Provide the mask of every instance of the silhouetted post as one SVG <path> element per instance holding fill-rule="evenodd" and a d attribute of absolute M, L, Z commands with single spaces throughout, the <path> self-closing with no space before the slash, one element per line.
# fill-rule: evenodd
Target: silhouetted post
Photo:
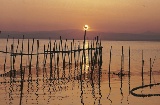
<path fill-rule="evenodd" d="M 23 46 L 24 36 L 23 34 L 22 46 L 22 54 L 23 52 Z"/>
<path fill-rule="evenodd" d="M 13 45 L 12 43 L 11 48 L 10 61 L 10 79 L 11 79 L 13 75 L 12 73 L 13 69 L 12 71 L 13 67 L 12 69 L 13 65 L 13 55 L 14 57 L 13 52 Z"/>
<path fill-rule="evenodd" d="M 86 37 L 86 32 L 88 28 L 88 25 L 86 25 L 85 24 L 84 29 L 85 30 L 84 37 L 83 49 L 84 59 L 84 64 L 86 64 L 86 60 L 85 51 Z"/>
<path fill-rule="evenodd" d="M 70 53 L 71 57 L 71 65 L 72 63 L 72 41 L 71 44 L 71 49 Z"/>
<path fill-rule="evenodd" d="M 59 53 L 60 49 L 57 53 L 57 68 L 59 65 Z"/>
<path fill-rule="evenodd" d="M 102 67 L 102 49 L 103 47 L 101 45 L 101 39 L 100 42 L 100 48 L 99 46 L 100 50 L 100 61 Z"/>
<path fill-rule="evenodd" d="M 23 73 L 22 69 L 23 65 L 22 67 L 23 62 L 22 58 L 23 56 L 23 52 L 21 50 L 21 54 L 20 52 L 21 55 L 20 60 L 20 67 L 21 79 L 22 82 L 22 73 Z"/>
<path fill-rule="evenodd" d="M 62 59 L 63 57 L 63 48 L 61 36 L 60 35 L 60 40 L 62 53 Z"/>
<path fill-rule="evenodd" d="M 31 68 L 32 56 L 34 44 L 34 39 L 33 37 L 32 45 L 31 56 L 29 66 L 29 75 L 31 75 L 31 79 L 32 79 L 31 70 Z"/>
<path fill-rule="evenodd" d="M 44 80 L 44 71 L 46 66 L 44 65 L 46 65 L 46 61 L 45 52 L 45 43 L 44 46 L 44 52 L 43 52 L 44 54 L 44 58 L 43 62 L 44 60 L 43 65 L 43 82 Z"/>
<path fill-rule="evenodd" d="M 38 61 L 39 55 L 39 51 L 38 53 L 39 47 L 39 40 L 37 40 L 37 59 L 36 70 L 36 74 L 38 78 L 38 74 L 39 64 L 39 59 Z"/>
<path fill-rule="evenodd" d="M 50 80 L 52 77 L 52 59 L 51 46 L 51 38 L 50 41 L 50 52 L 49 50 L 50 54 Z"/>
<path fill-rule="evenodd" d="M 91 59 L 91 64 L 92 64 L 93 60 L 92 59 L 92 41 L 91 44 L 91 52 L 90 50 L 91 55 L 90 53 Z M 91 66 L 92 66 L 92 65 L 91 65 Z"/>
<path fill-rule="evenodd" d="M 21 61 L 20 65 L 21 75 L 21 82 L 22 80 L 22 71 L 23 73 L 22 69 L 23 65 L 22 67 L 23 63 L 23 59 L 22 61 L 23 53 L 23 47 L 24 35 L 23 36 L 22 44 L 21 55 L 21 60 L 19 61 Z"/>
<path fill-rule="evenodd" d="M 129 80 L 128 85 L 129 83 L 129 95 L 130 93 L 130 73 L 131 75 L 130 70 L 130 46 L 129 48 L 129 72 L 128 76 Z"/>
<path fill-rule="evenodd" d="M 121 63 L 121 70 L 120 74 L 121 78 L 121 88 L 122 86 L 122 82 L 123 70 L 124 58 L 123 50 L 123 46 L 122 45 L 122 50 Z"/>
<path fill-rule="evenodd" d="M 44 43 L 44 68 L 46 65 L 46 48 Z"/>
<path fill-rule="evenodd" d="M 15 60 L 14 47 L 14 36 L 13 39 L 13 46 L 12 50 L 13 54 L 13 69 L 12 70 L 16 69 L 15 68 L 14 63 L 15 65 Z M 15 72 L 14 75 L 15 77 Z"/>
<path fill-rule="evenodd" d="M 122 45 L 122 50 L 121 63 L 121 75 L 123 71 L 123 67 L 124 57 L 123 51 L 123 47 Z"/>
<path fill-rule="evenodd" d="M 123 71 L 124 66 L 123 68 L 124 64 L 124 56 L 123 51 L 123 47 L 122 45 L 122 50 L 121 63 L 121 70 L 120 74 L 121 80 L 121 85 L 120 89 L 122 97 L 123 100 L 123 95 L 122 86 L 123 86 L 122 83 L 123 85 L 122 78 L 123 74 L 124 76 Z M 122 99 L 121 102 L 122 104 Z"/>
<path fill-rule="evenodd" d="M 89 52 L 90 54 L 89 42 L 88 40 L 88 49 L 87 47 L 88 51 L 88 63 L 90 66 L 90 56 Z"/>
<path fill-rule="evenodd" d="M 65 41 L 64 51 L 61 52 L 65 54 L 62 55 L 65 55 L 61 58 L 63 58 L 63 76 L 65 79 L 65 65 L 66 59 L 65 61 L 66 53 L 66 43 Z M 66 41 L 67 41 L 67 40 L 66 39 Z"/>
<path fill-rule="evenodd" d="M 29 38 L 28 40 L 28 65 L 30 63 L 29 60 L 29 50 L 30 52 L 29 48 L 30 50 L 29 43 Z"/>
<path fill-rule="evenodd" d="M 56 63 L 55 56 L 56 44 L 56 40 L 55 40 L 53 48 L 53 55 L 51 56 L 54 56 L 54 79 L 56 75 Z"/>
<path fill-rule="evenodd" d="M 4 68 L 4 74 L 6 71 L 5 70 L 7 57 L 7 51 L 8 47 L 7 49 L 8 43 L 9 34 L 7 38 L 6 51 L 5 59 Z"/>
<path fill-rule="evenodd" d="M 16 52 L 17 54 L 19 44 L 19 40 L 18 38 L 18 43 L 16 48 Z M 15 57 L 16 57 L 16 56 L 15 55 Z"/>
<path fill-rule="evenodd" d="M 142 52 L 142 87 L 144 84 L 143 71 L 144 64 L 143 53 L 143 49 Z"/>
<path fill-rule="evenodd" d="M 95 46 L 94 49 L 95 47 L 94 54 L 94 64 L 98 63 L 97 62 L 97 45 L 96 36 L 94 42 L 95 40 Z"/>
<path fill-rule="evenodd" d="M 151 57 L 150 60 L 150 89 L 151 87 L 151 77 L 152 69 L 151 64 L 152 66 L 151 61 Z"/>
<path fill-rule="evenodd" d="M 129 78 L 130 76 L 130 46 L 129 48 Z"/>
<path fill-rule="evenodd" d="M 29 48 L 30 50 L 29 45 L 29 38 L 28 41 L 28 55 L 29 55 Z M 28 57 L 29 57 L 29 56 L 28 56 Z"/>
<path fill-rule="evenodd" d="M 23 47 L 24 35 L 23 36 L 22 45 L 21 54 L 21 64 L 20 68 L 21 72 L 21 82 L 22 80 L 22 73 L 23 73 L 22 69 L 23 65 L 22 67 L 23 63 L 22 62 L 23 62 L 22 58 L 23 60 L 22 56 L 23 58 Z"/>
<path fill-rule="evenodd" d="M 109 76 L 109 87 L 111 87 L 110 84 L 110 69 L 111 65 L 112 53 L 112 45 L 110 50 L 110 54 L 109 67 L 109 74 L 108 72 Z"/>
<path fill-rule="evenodd" d="M 82 62 L 80 58 L 80 81 L 82 81 L 82 68 L 83 62 L 82 64 L 83 58 L 83 54 L 82 57 Z"/>
<path fill-rule="evenodd" d="M 88 29 L 85 29 L 84 38 L 84 44 L 85 46 L 86 36 L 86 30 Z"/>

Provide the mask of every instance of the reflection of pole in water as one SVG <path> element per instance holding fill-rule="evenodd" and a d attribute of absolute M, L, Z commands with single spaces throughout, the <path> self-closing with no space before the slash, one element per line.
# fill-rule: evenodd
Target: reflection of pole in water
<path fill-rule="evenodd" d="M 110 71 L 111 65 L 112 53 L 112 45 L 110 49 L 110 53 L 109 66 L 108 76 L 109 84 L 109 93 L 107 97 L 107 98 L 112 104 L 112 100 L 108 97 L 110 97 L 111 91 L 110 78 Z"/>
<path fill-rule="evenodd" d="M 23 70 L 22 66 L 23 68 L 22 63 L 22 58 L 23 54 L 22 50 L 23 52 L 23 48 L 22 46 L 21 57 L 20 69 L 21 71 L 20 70 L 21 74 L 21 83 L 20 87 L 21 89 L 20 100 L 20 104 L 19 105 L 23 104 L 22 103 L 22 98 L 23 96 L 22 97 L 23 92 L 23 88 L 24 78 L 25 67 L 23 71 L 22 68 Z M 23 45 L 23 44 L 22 43 L 22 45 Z"/>
<path fill-rule="evenodd" d="M 102 102 L 100 102 L 102 97 L 101 90 L 101 75 L 102 77 L 101 65 L 99 65 L 99 79 L 98 77 L 99 86 L 98 84 L 99 88 L 98 86 L 99 94 L 99 105 L 102 105 L 100 103 Z M 99 63 L 100 63 L 100 62 L 99 61 Z"/>
<path fill-rule="evenodd" d="M 84 105 L 83 98 L 83 86 L 82 73 L 82 63 L 80 59 L 80 80 L 81 88 L 80 86 L 81 92 L 81 97 L 80 95 L 81 101 L 81 103 Z M 82 58 L 83 58 L 83 57 L 82 56 Z M 83 62 L 83 59 L 82 60 Z"/>
<path fill-rule="evenodd" d="M 38 93 L 39 89 L 38 85 L 39 87 L 39 80 L 37 76 L 36 83 L 36 92 L 35 92 L 37 104 L 38 104 L 38 99 L 39 101 L 38 97 L 39 99 L 39 94 Z"/>
<path fill-rule="evenodd" d="M 9 94 L 9 105 L 13 104 L 12 103 L 13 98 L 13 94 L 14 90 L 13 89 L 14 83 L 10 81 Z M 8 93 L 8 92 L 7 91 L 7 93 Z"/>

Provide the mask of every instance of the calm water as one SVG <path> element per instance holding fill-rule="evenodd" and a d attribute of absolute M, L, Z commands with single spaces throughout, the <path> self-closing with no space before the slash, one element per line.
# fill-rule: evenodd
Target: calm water
<path fill-rule="evenodd" d="M 78 79 L 74 79 L 79 71 L 80 67 L 75 68 L 74 63 L 70 66 L 65 66 L 65 75 L 62 66 L 62 61 L 60 60 L 59 65 L 54 73 L 54 78 L 58 78 L 57 72 L 61 78 L 62 77 L 65 76 L 65 79 L 49 80 L 50 66 L 50 60 L 48 55 L 46 59 L 46 65 L 44 69 L 44 54 L 38 56 L 38 69 L 37 66 L 37 56 L 33 56 L 32 61 L 32 75 L 29 75 L 29 70 L 26 65 L 29 65 L 29 60 L 32 56 L 23 56 L 23 64 L 26 68 L 24 78 L 25 82 L 23 82 L 23 89 L 21 88 L 22 84 L 20 81 L 21 78 L 19 69 L 21 60 L 20 56 L 15 57 L 15 69 L 19 75 L 13 79 L 17 82 L 12 82 L 13 78 L 12 79 L 8 76 L 0 77 L 0 95 L 1 105 L 17 105 L 21 103 L 23 105 L 30 105 L 34 104 L 45 105 L 120 105 L 118 104 L 127 105 L 147 105 L 145 104 L 160 105 L 159 96 L 145 97 L 137 97 L 130 94 L 130 90 L 143 84 L 146 85 L 150 84 L 150 57 L 151 59 L 152 75 L 151 79 L 151 83 L 160 83 L 160 48 L 160 42 L 138 41 L 102 41 L 103 51 L 102 53 L 103 61 L 101 68 L 95 67 L 94 77 L 92 80 L 86 77 L 83 78 L 83 80 Z M 10 70 L 12 61 L 11 60 L 10 54 L 0 53 L 0 73 L 3 74 L 4 72 L 4 63 L 6 72 Z M 143 88 L 135 91 L 134 92 L 138 94 L 160 94 L 160 86 L 158 85 L 156 86 Z M 124 60 L 123 65 L 124 63 L 123 69 L 126 74 L 129 70 L 129 46 L 130 48 L 130 68 L 131 76 L 126 75 L 122 77 L 113 74 L 119 73 L 121 69 L 122 46 L 123 46 Z M 0 51 L 6 51 L 6 43 L 8 51 L 10 51 L 11 45 L 13 42 L 13 40 L 9 40 L 8 45 L 6 39 L 0 39 Z M 15 38 L 14 43 L 14 52 L 17 49 L 17 52 L 21 51 L 22 47 L 21 46 L 22 41 L 21 39 L 18 48 L 17 48 L 18 42 Z M 38 51 L 43 52 L 44 45 L 48 44 L 49 40 L 40 40 L 40 46 Z M 110 70 L 111 70 L 110 79 L 108 73 L 109 69 L 110 53 L 111 45 L 112 47 L 112 52 Z M 27 53 L 28 47 L 28 41 L 24 39 L 24 50 L 23 52 Z M 143 53 L 144 66 L 143 67 L 144 75 L 143 82 L 141 73 L 142 71 L 142 49 Z M 82 68 L 86 73 L 86 74 L 90 72 L 89 64 L 86 64 L 86 66 Z M 74 42 L 82 48 L 82 41 L 76 41 Z M 37 46 L 35 41 L 33 53 L 37 53 Z M 86 53 L 86 61 L 89 62 L 89 57 Z M 32 40 L 30 40 L 30 51 L 31 53 Z M 71 41 L 69 40 L 66 42 L 69 47 Z M 69 60 L 68 55 L 66 55 L 66 63 Z M 53 58 L 53 66 L 54 64 L 57 58 Z M 99 70 L 101 70 L 101 75 L 97 75 Z M 86 47 L 89 45 L 87 40 Z M 79 59 L 77 58 L 72 61 Z M 62 59 L 61 54 L 60 59 Z M 51 41 L 54 43 L 54 40 Z M 62 42 L 65 44 L 65 41 Z M 59 43 L 59 41 L 56 42 Z M 91 41 L 88 42 L 91 43 Z"/>

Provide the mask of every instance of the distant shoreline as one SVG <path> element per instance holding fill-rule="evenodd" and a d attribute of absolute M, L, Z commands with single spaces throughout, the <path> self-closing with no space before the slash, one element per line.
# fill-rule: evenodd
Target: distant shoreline
<path fill-rule="evenodd" d="M 160 42 L 160 40 L 111 40 L 103 39 L 99 39 L 102 41 L 142 41 L 155 42 Z M 25 39 L 39 39 L 44 40 L 42 39 L 46 40 L 50 40 L 48 39 L 54 40 L 58 40 L 60 39 L 51 38 L 23 38 Z M 22 38 L 14 38 L 15 39 L 24 39 Z M 76 40 L 84 40 L 82 39 L 73 39 Z M 10 37 L 7 39 L 14 39 Z M 0 38 L 1 39 L 6 39 L 8 38 Z M 67 40 L 63 38 L 62 38 L 62 40 Z M 72 39 L 66 39 L 69 40 L 74 40 Z M 88 40 L 92 40 L 94 39 L 90 39 Z"/>
<path fill-rule="evenodd" d="M 25 32 L 7 31 L 1 31 L 0 37 L 1 39 L 5 39 L 9 36 L 10 39 L 14 38 L 15 39 L 23 39 L 23 34 L 25 39 L 34 39 L 32 38 L 39 39 L 54 39 L 58 40 L 60 37 L 61 36 L 65 41 L 65 39 L 70 40 L 74 39 L 77 40 L 83 40 L 84 36 L 84 31 L 80 30 L 58 30 L 56 31 L 41 31 Z M 92 40 L 97 36 L 99 36 L 99 39 L 103 40 L 112 41 L 160 41 L 160 33 L 148 32 L 141 33 L 137 34 L 133 33 L 119 33 L 109 32 L 111 33 L 105 32 L 91 31 L 87 31 L 86 39 Z"/>

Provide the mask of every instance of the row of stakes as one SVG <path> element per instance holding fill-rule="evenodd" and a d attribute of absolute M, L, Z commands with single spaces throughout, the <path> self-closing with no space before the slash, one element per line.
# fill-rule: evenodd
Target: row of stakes
<path fill-rule="evenodd" d="M 5 81 L 0 83 L 6 83 L 19 82 L 20 84 L 20 98 L 19 105 L 23 104 L 22 103 L 24 82 L 35 81 L 32 77 L 32 62 L 33 56 L 36 56 L 36 76 L 37 80 L 40 80 L 39 75 L 39 63 L 40 63 L 39 59 L 39 55 L 44 55 L 43 62 L 43 79 L 46 78 L 46 80 L 55 80 L 66 79 L 70 79 L 70 77 L 66 77 L 65 69 L 66 67 L 67 62 L 68 62 L 69 68 L 69 73 L 70 71 L 70 66 L 74 65 L 75 68 L 74 73 L 74 79 L 80 79 L 80 80 L 82 84 L 82 79 L 86 78 L 82 76 L 84 72 L 85 74 L 86 69 L 86 65 L 90 64 L 89 65 L 91 70 L 89 79 L 93 80 L 93 74 L 97 64 L 98 64 L 99 68 L 101 68 L 102 64 L 102 50 L 101 41 L 99 41 L 98 35 L 90 44 L 88 41 L 88 47 L 85 46 L 87 42 L 86 41 L 86 30 L 85 33 L 82 48 L 81 47 L 79 43 L 77 47 L 73 38 L 73 40 L 70 45 L 70 50 L 67 45 L 67 40 L 63 43 L 61 37 L 59 42 L 56 42 L 56 39 L 52 45 L 52 42 L 50 38 L 49 41 L 48 46 L 44 45 L 44 49 L 43 52 L 39 52 L 40 43 L 38 39 L 37 42 L 37 49 L 36 47 L 37 52 L 35 54 L 34 50 L 35 42 L 34 38 L 30 49 L 30 41 L 28 38 L 28 49 L 27 54 L 24 50 L 24 35 L 23 37 L 21 45 L 20 52 L 18 52 L 20 42 L 18 38 L 18 42 L 17 47 L 14 43 L 14 37 L 13 40 L 13 44 L 11 44 L 11 48 L 8 52 L 8 40 L 9 36 L 8 35 L 6 47 L 6 51 L 0 51 L 1 53 L 5 53 L 6 54 L 4 64 L 4 74 L 0 74 L 0 76 L 4 77 L 8 76 L 10 77 L 10 81 Z M 15 67 L 16 59 L 19 55 L 20 61 L 19 69 L 20 71 L 20 80 L 16 80 L 15 77 L 16 79 L 17 70 L 15 70 Z M 7 58 L 7 54 L 10 54 L 10 70 L 8 71 L 6 70 Z M 45 78 L 45 74 L 47 66 L 47 58 L 49 58 L 49 77 Z M 60 77 L 59 64 L 61 61 L 62 63 L 62 77 Z M 29 65 L 23 65 L 25 60 L 23 58 L 25 57 L 28 56 L 28 63 Z M 26 66 L 28 67 L 28 80 L 25 80 L 25 74 L 27 70 Z M 86 56 L 88 56 L 88 60 L 86 60 Z M 77 69 L 77 76 L 75 73 Z M 78 70 L 78 67 L 80 67 L 80 70 Z M 67 56 L 68 54 L 68 58 L 67 60 Z M 98 69 L 99 71 L 102 69 Z"/>
<path fill-rule="evenodd" d="M 23 63 L 23 56 L 28 56 L 29 66 L 29 74 L 32 75 L 31 73 L 32 67 L 31 69 L 32 64 L 32 60 L 33 56 L 37 56 L 36 69 L 36 74 L 38 78 L 39 66 L 39 55 L 43 54 L 44 55 L 43 64 L 43 68 L 45 69 L 48 56 L 49 56 L 50 60 L 50 75 L 48 79 L 52 80 L 59 79 L 63 79 L 67 78 L 65 74 L 66 62 L 68 60 L 68 64 L 68 65 L 72 65 L 74 63 L 76 69 L 79 65 L 81 71 L 77 71 L 79 77 L 82 81 L 82 76 L 86 69 L 85 67 L 83 69 L 83 65 L 86 66 L 86 64 L 88 63 L 90 67 L 90 79 L 93 79 L 93 75 L 96 63 L 100 68 L 102 65 L 102 49 L 101 40 L 99 41 L 98 35 L 90 44 L 88 41 L 88 47 L 85 46 L 86 42 L 85 37 L 86 39 L 86 35 L 84 35 L 84 38 L 82 48 L 81 48 L 79 43 L 77 47 L 73 39 L 71 43 L 70 44 L 70 50 L 67 44 L 67 39 L 64 43 L 60 36 L 60 41 L 56 43 L 56 39 L 53 44 L 50 38 L 49 41 L 48 46 L 44 45 L 44 52 L 39 52 L 39 40 L 37 40 L 37 53 L 34 52 L 33 53 L 35 40 L 33 39 L 31 51 L 30 50 L 30 41 L 28 38 L 28 53 L 24 53 L 24 45 L 23 40 L 24 42 L 24 36 L 23 36 L 21 48 L 20 52 L 18 52 L 19 44 L 19 40 L 18 38 L 18 43 L 15 50 L 14 40 L 10 51 L 11 52 L 9 52 L 6 44 L 6 51 L 0 51 L 0 52 L 8 54 L 9 53 L 10 55 L 11 63 L 11 67 L 9 72 L 6 72 L 6 61 L 7 63 L 6 56 L 5 57 L 4 70 L 4 74 L 0 74 L 0 76 L 7 76 L 9 73 L 10 78 L 14 78 L 16 74 L 16 71 L 14 66 L 16 61 L 15 62 L 15 57 L 20 56 L 20 67 L 21 77 L 21 81 L 23 80 L 24 82 L 24 76 L 25 70 L 26 68 L 22 65 Z M 128 74 L 125 74 L 123 73 L 124 65 L 124 60 L 123 45 L 122 47 L 121 64 L 121 68 L 119 73 L 115 74 L 121 77 L 121 86 L 122 84 L 122 78 L 124 75 L 128 75 L 129 79 L 130 79 L 131 72 L 130 71 L 130 47 L 129 50 L 129 59 L 128 64 L 129 62 Z M 142 87 L 144 87 L 147 85 L 144 85 L 144 67 L 143 50 L 142 52 L 142 78 Z M 59 67 L 59 62 L 62 61 L 62 66 L 63 70 L 62 77 L 59 77 L 59 73 L 61 73 L 57 70 L 52 68 L 54 67 L 55 68 Z M 110 86 L 110 75 L 111 73 L 110 69 L 112 56 L 112 45 L 110 51 L 109 68 L 108 72 L 109 76 L 109 88 Z M 153 64 L 152 65 L 152 60 L 150 57 L 150 89 L 154 84 L 153 85 L 151 81 L 152 81 L 152 70 Z M 90 57 L 89 58 L 88 62 L 87 62 L 86 61 L 86 56 Z M 134 95 L 133 93 L 134 89 L 133 89 L 129 92 L 132 93 Z M 8 44 L 8 41 L 9 35 L 7 39 L 7 44 Z M 55 77 L 56 73 L 57 71 L 57 78 Z M 68 55 L 68 59 L 65 57 Z M 78 76 L 74 75 L 74 78 Z M 61 56 L 62 59 L 60 59 L 60 54 Z M 153 62 L 156 60 L 154 58 Z M 53 62 L 53 58 L 54 60 L 54 65 Z M 82 55 L 81 53 L 82 51 Z M 54 74 L 54 78 L 53 76 Z"/>
<path fill-rule="evenodd" d="M 98 36 L 90 43 L 85 40 L 86 35 L 84 35 L 84 38 L 82 48 L 79 42 L 78 47 L 73 39 L 70 44 L 70 49 L 67 44 L 67 38 L 64 43 L 60 35 L 60 40 L 59 42 L 55 40 L 52 44 L 52 42 L 50 38 L 47 47 L 45 44 L 44 47 L 43 52 L 39 52 L 40 42 L 39 40 L 36 40 L 37 42 L 37 49 L 36 47 L 37 52 L 36 53 L 34 49 L 35 44 L 35 39 L 33 39 L 32 44 L 30 49 L 30 41 L 28 38 L 28 51 L 26 52 L 24 52 L 24 35 L 23 37 L 20 50 L 18 53 L 20 42 L 18 38 L 18 44 L 16 45 L 13 37 L 13 44 L 11 44 L 11 48 L 8 52 L 8 40 L 9 36 L 8 35 L 6 47 L 6 51 L 0 51 L 1 52 L 6 54 L 4 64 L 4 74 L 0 74 L 0 76 L 4 77 L 7 76 L 11 76 L 9 77 L 13 79 L 17 76 L 16 75 L 17 70 L 15 70 L 16 57 L 19 56 L 20 58 L 20 63 L 19 68 L 21 76 L 22 79 L 25 71 L 26 73 L 26 67 L 23 65 L 24 61 L 23 57 L 26 56 L 24 57 L 28 56 L 28 69 L 29 75 L 32 75 L 32 62 L 33 56 L 37 58 L 36 61 L 36 76 L 39 77 L 38 73 L 39 71 L 39 55 L 44 55 L 43 62 L 43 71 L 45 71 L 47 67 L 47 58 L 49 58 L 49 67 L 50 71 L 48 80 L 49 79 L 61 79 L 68 78 L 67 76 L 66 78 L 65 71 L 66 65 L 69 65 L 69 69 L 70 71 L 70 67 L 74 64 L 75 69 L 76 68 L 80 66 L 81 70 L 76 72 L 78 73 L 77 75 L 81 78 L 83 74 L 86 70 L 86 65 L 89 65 L 90 68 L 87 69 L 91 69 L 91 74 L 90 78 L 92 79 L 92 74 L 94 70 L 96 64 L 98 64 L 98 66 L 102 65 L 102 49 L 101 40 L 100 42 Z M 6 69 L 7 58 L 7 54 L 10 54 L 10 69 L 8 72 Z M 62 77 L 58 76 L 60 75 L 59 67 L 60 62 L 62 62 Z M 88 46 L 86 48 L 86 42 Z M 86 61 L 86 56 L 88 57 L 87 59 Z M 57 73 L 57 77 L 55 76 Z M 75 73 L 74 76 L 75 77 L 76 77 Z M 68 56 L 68 60 L 67 58 Z"/>
<path fill-rule="evenodd" d="M 23 53 L 24 48 L 23 45 L 24 35 L 23 37 L 22 44 L 22 48 L 20 52 L 18 52 L 19 42 L 19 38 L 18 41 L 18 45 L 16 46 L 16 50 L 14 48 L 14 41 L 13 44 L 11 46 L 11 52 L 9 52 L 6 44 L 6 51 L 3 51 L 3 53 L 10 53 L 11 57 L 11 69 L 7 74 L 5 69 L 6 67 L 6 55 L 5 57 L 4 70 L 4 74 L 0 74 L 0 76 L 7 76 L 9 73 L 10 77 L 14 77 L 16 73 L 16 71 L 14 68 L 16 55 L 21 57 L 20 70 L 24 71 L 23 70 L 23 65 L 22 67 L 23 60 L 23 56 L 28 56 L 29 64 L 29 74 L 31 74 L 31 67 L 32 59 L 33 55 L 36 55 L 37 57 L 36 69 L 38 70 L 39 65 L 39 60 L 38 62 L 39 54 L 45 54 L 44 55 L 44 60 L 43 65 L 45 69 L 46 65 L 47 55 L 51 56 L 50 57 L 50 79 L 52 78 L 53 72 L 53 57 L 55 61 L 56 59 L 56 63 L 58 63 L 54 65 L 55 68 L 59 66 L 60 58 L 60 53 L 62 54 L 63 70 L 65 70 L 66 64 L 66 55 L 68 54 L 69 59 L 68 60 L 69 65 L 73 63 L 73 57 L 74 55 L 74 59 L 75 69 L 77 65 L 78 67 L 78 62 L 80 62 L 82 64 L 86 64 L 86 49 L 88 52 L 88 56 L 90 56 L 89 63 L 89 64 L 93 65 L 90 67 L 94 67 L 95 64 L 93 63 L 97 63 L 97 59 L 99 55 L 98 63 L 102 65 L 102 51 L 101 40 L 99 43 L 98 36 L 91 42 L 90 47 L 88 41 L 88 48 L 85 48 L 85 36 L 84 34 L 83 48 L 80 48 L 80 43 L 77 48 L 73 38 L 70 46 L 70 50 L 69 51 L 67 44 L 66 46 L 67 41 L 67 39 L 63 47 L 63 43 L 61 37 L 60 38 L 59 47 L 56 41 L 56 39 L 54 43 L 52 48 L 52 42 L 50 38 L 47 48 L 44 44 L 44 52 L 41 52 L 39 53 L 39 40 L 37 40 L 37 53 L 33 53 L 34 47 L 34 38 L 32 44 L 31 53 L 30 50 L 30 42 L 28 38 L 28 53 Z M 124 62 L 123 45 L 122 47 L 121 65 L 121 69 L 118 75 L 122 78 L 123 74 Z M 143 55 L 143 50 L 142 52 L 142 85 L 144 85 L 143 80 L 144 82 L 143 75 L 143 71 L 144 62 Z M 111 45 L 110 53 L 109 68 L 109 73 L 107 74 L 111 74 L 110 69 L 112 52 L 112 47 Z M 150 83 L 151 85 L 152 68 L 151 57 L 150 60 Z M 129 69 L 128 74 L 130 77 L 130 47 L 129 50 Z M 80 53 L 81 51 L 83 52 L 82 57 L 80 57 Z M 76 59 L 76 53 L 78 53 L 78 59 Z M 7 39 L 7 43 L 8 45 L 8 41 L 9 35 Z M 57 58 L 55 58 L 55 56 L 57 53 Z M 37 72 L 37 77 L 38 75 L 38 71 Z M 65 75 L 65 71 L 63 71 L 64 73 Z M 30 55 L 30 60 L 29 58 Z M 13 51 L 15 50 L 15 52 Z M 97 42 L 94 42 L 95 41 Z"/>
<path fill-rule="evenodd" d="M 133 96 L 140 97 L 147 97 L 156 96 L 160 96 L 160 94 L 137 94 L 133 92 L 139 89 L 144 89 L 142 88 L 150 87 L 150 90 L 153 86 L 160 85 L 160 83 L 152 83 L 153 71 L 152 69 L 156 59 L 156 55 L 155 57 L 152 61 L 151 57 L 149 61 L 150 63 L 149 76 L 149 80 L 150 84 L 145 85 L 144 82 L 144 53 L 142 49 L 142 68 L 141 75 L 142 81 L 142 85 L 134 88 L 132 89 L 130 89 L 130 85 L 131 71 L 131 53 L 130 48 L 129 46 L 128 61 L 128 73 L 124 73 L 123 70 L 124 72 L 124 55 L 123 46 L 122 46 L 121 61 L 121 68 L 119 72 L 117 73 L 111 73 L 110 66 L 111 68 L 112 54 L 112 45 L 110 49 L 109 65 L 108 74 L 109 86 L 110 90 L 111 88 L 110 82 L 111 84 L 110 76 L 111 74 L 118 75 L 120 77 L 121 83 L 121 90 L 122 88 L 123 82 L 122 80 L 123 76 L 128 75 L 129 83 L 129 94 L 132 94 Z"/>

